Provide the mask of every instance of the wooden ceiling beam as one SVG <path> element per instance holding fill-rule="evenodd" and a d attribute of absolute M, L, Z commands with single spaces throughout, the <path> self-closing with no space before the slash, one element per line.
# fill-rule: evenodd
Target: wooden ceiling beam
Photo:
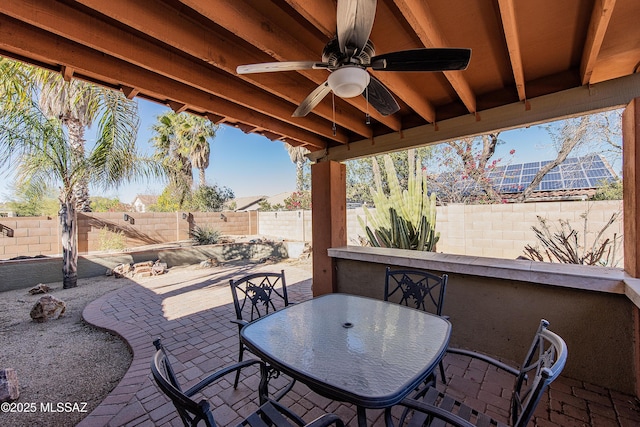
<path fill-rule="evenodd" d="M 498 0 L 505 37 L 510 59 L 518 95 L 520 101 L 526 101 L 524 70 L 521 55 L 521 51 L 518 33 L 513 0 Z"/>
<path fill-rule="evenodd" d="M 581 61 L 580 70 L 581 81 L 583 85 L 590 83 L 591 78 L 597 59 L 599 53 L 615 6 L 616 0 L 595 0 L 583 52 Z"/>
<path fill-rule="evenodd" d="M 17 58 L 31 58 L 35 61 L 51 64 L 64 64 L 76 70 L 76 75 L 83 74 L 95 81 L 101 81 L 110 87 L 127 86 L 139 89 L 139 96 L 166 103 L 166 98 L 177 100 L 194 108 L 222 118 L 227 117 L 231 120 L 250 124 L 267 129 L 303 143 L 309 144 L 317 149 L 326 147 L 327 140 L 317 135 L 271 117 L 168 78 L 80 45 L 0 14 L 0 49 Z"/>
<path fill-rule="evenodd" d="M 367 140 L 357 141 L 345 146 L 332 147 L 325 150 L 316 151 L 309 156 L 312 161 L 343 161 L 428 145 L 462 138 L 482 135 L 493 132 L 519 128 L 577 116 L 625 106 L 633 99 L 640 97 L 640 74 L 632 74 L 627 76 L 594 84 L 590 87 L 581 86 L 529 99 L 531 107 L 524 115 L 521 101 L 481 111 L 482 120 L 476 120 L 470 115 L 460 116 L 438 122 L 438 129 L 431 125 L 424 125 L 405 130 L 402 136 L 392 133 L 377 137 L 374 146 Z"/>
<path fill-rule="evenodd" d="M 70 82 L 73 76 L 74 72 L 73 68 L 65 66 L 61 66 L 61 74 L 65 82 Z"/>
<path fill-rule="evenodd" d="M 322 32 L 325 36 L 329 38 L 336 34 L 336 6 L 334 2 L 328 1 L 289 0 L 285 0 L 288 4 L 309 22 Z"/>
<path fill-rule="evenodd" d="M 182 0 L 182 2 L 217 24 L 244 40 L 266 52 L 276 60 L 320 60 L 321 50 L 316 52 L 301 43 L 296 35 L 290 33 L 262 14 L 254 7 L 242 0 L 220 0 L 214 3 L 204 2 L 197 0 Z M 400 119 L 394 115 L 383 116 L 373 109 L 368 109 L 366 100 L 361 96 L 342 100 L 364 112 L 368 111 L 372 118 L 396 131 L 401 129 Z M 312 81 L 318 86 L 326 81 L 327 73 L 317 70 L 302 70 L 298 72 Z M 323 43 L 329 42 L 328 38 Z"/>
<path fill-rule="evenodd" d="M 139 92 L 136 88 L 131 87 L 122 85 L 121 89 L 126 98 L 131 100 L 137 96 Z"/>
<path fill-rule="evenodd" d="M 258 49 L 252 52 L 227 37 L 217 34 L 204 26 L 194 32 L 194 27 L 199 25 L 179 14 L 167 4 L 159 1 L 148 0 L 143 3 L 126 0 L 78 0 L 78 2 L 100 13 L 191 55 L 219 68 L 231 74 L 236 75 L 236 67 L 250 62 L 266 62 L 274 59 Z M 240 78 L 296 105 L 303 101 L 315 87 L 307 78 L 296 73 L 259 73 L 236 76 Z M 349 114 L 339 112 L 335 116 L 336 123 L 366 138 L 372 137 L 374 131 L 362 121 Z M 320 103 L 313 112 L 327 120 L 333 120 L 333 110 L 328 103 Z M 173 16 L 167 21 L 166 16 Z M 295 108 L 291 107 L 291 114 Z M 216 46 L 215 50 L 210 46 Z"/>
<path fill-rule="evenodd" d="M 169 106 L 174 112 L 178 114 L 183 112 L 187 110 L 188 105 L 186 104 L 171 100 L 167 102 L 167 106 Z"/>
<path fill-rule="evenodd" d="M 215 124 L 219 124 L 223 123 L 226 119 L 226 117 L 215 114 L 208 112 L 203 115 L 208 119 L 208 120 Z"/>
<path fill-rule="evenodd" d="M 256 91 L 252 85 L 203 64 L 188 59 L 98 19 L 89 16 L 73 8 L 52 0 L 41 0 L 36 7 L 18 0 L 5 0 L 0 6 L 1 11 L 19 20 L 71 40 L 81 42 L 89 47 L 134 64 L 196 88 L 286 122 L 322 136 L 345 144 L 350 139 L 340 128 L 334 136 L 330 123 L 316 116 L 295 119 L 291 117 L 292 105 L 282 99 L 261 91 Z"/>
<path fill-rule="evenodd" d="M 451 47 L 443 35 L 432 15 L 426 2 L 421 0 L 394 0 L 396 5 L 419 38 L 425 47 L 432 48 Z M 476 97 L 468 82 L 464 76 L 463 71 L 449 71 L 443 73 L 457 94 L 470 113 L 475 113 L 477 108 L 476 103 Z"/>

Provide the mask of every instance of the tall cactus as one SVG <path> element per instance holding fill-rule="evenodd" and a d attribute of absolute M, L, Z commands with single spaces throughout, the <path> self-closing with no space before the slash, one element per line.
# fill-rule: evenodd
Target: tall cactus
<path fill-rule="evenodd" d="M 415 157 L 415 150 L 409 150 L 409 169 L 407 189 L 402 191 L 395 168 L 390 156 L 384 155 L 384 163 L 390 191 L 388 197 L 383 191 L 380 171 L 376 160 L 373 161 L 375 184 L 375 188 L 371 188 L 372 197 L 376 207 L 375 214 L 366 208 L 364 210 L 368 225 L 359 217 L 360 224 L 366 233 L 370 244 L 374 246 L 417 250 L 424 251 L 434 251 L 436 244 L 439 239 L 439 233 L 435 233 L 436 215 L 436 194 L 427 195 L 427 187 L 426 174 L 422 172 L 420 159 Z"/>

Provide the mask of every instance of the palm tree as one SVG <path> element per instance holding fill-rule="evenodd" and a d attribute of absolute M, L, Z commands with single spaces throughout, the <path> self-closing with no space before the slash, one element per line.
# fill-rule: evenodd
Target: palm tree
<path fill-rule="evenodd" d="M 304 165 L 307 160 L 308 159 L 304 156 L 309 153 L 309 150 L 301 146 L 294 146 L 284 143 L 284 145 L 289 155 L 291 160 L 296 166 L 296 191 L 303 191 L 304 187 L 304 177 L 303 173 Z"/>
<path fill-rule="evenodd" d="M 77 287 L 77 210 L 80 205 L 77 190 L 82 183 L 91 182 L 105 189 L 116 187 L 125 181 L 142 176 L 157 175 L 162 171 L 147 160 L 136 156 L 135 139 L 138 124 L 131 121 L 129 101 L 122 94 L 108 90 L 103 90 L 101 101 L 108 111 L 100 117 L 100 136 L 94 147 L 86 152 L 83 144 L 80 152 L 72 142 L 71 129 L 68 134 L 63 131 L 62 118 L 50 118 L 41 110 L 33 95 L 33 72 L 23 69 L 17 73 L 15 64 L 0 60 L 2 107 L 0 111 L 0 166 L 8 166 L 15 171 L 17 185 L 35 194 L 44 194 L 49 188 L 59 188 L 61 237 L 63 254 L 63 288 Z"/>
<path fill-rule="evenodd" d="M 184 113 L 178 116 L 183 120 L 177 131 L 178 139 L 184 146 L 189 155 L 192 165 L 199 170 L 199 187 L 206 185 L 205 170 L 209 165 L 210 151 L 210 147 L 209 140 L 215 137 L 218 126 L 205 118 Z"/>
<path fill-rule="evenodd" d="M 205 186 L 205 169 L 209 166 L 210 150 L 209 140 L 214 138 L 218 127 L 207 119 L 186 113 L 168 112 L 158 117 L 158 122 L 151 127 L 155 134 L 151 140 L 156 149 L 154 157 L 162 162 L 170 179 L 170 185 L 174 187 L 178 194 L 181 205 L 190 193 L 193 183 L 193 173 L 192 168 L 196 167 L 199 171 L 199 186 Z"/>
<path fill-rule="evenodd" d="M 39 101 L 40 108 L 45 115 L 50 118 L 58 118 L 67 130 L 68 140 L 72 150 L 78 158 L 83 158 L 85 149 L 85 130 L 97 121 L 98 125 L 98 140 L 102 141 L 118 139 L 135 140 L 139 123 L 137 111 L 137 103 L 128 99 L 122 94 L 100 86 L 74 79 L 66 82 L 61 75 L 42 69 L 31 68 L 35 80 L 40 88 Z M 75 184 L 74 190 L 79 210 L 85 212 L 91 212 L 88 185 L 88 181 L 84 178 Z M 111 141 L 116 145 L 126 144 L 126 141 Z"/>

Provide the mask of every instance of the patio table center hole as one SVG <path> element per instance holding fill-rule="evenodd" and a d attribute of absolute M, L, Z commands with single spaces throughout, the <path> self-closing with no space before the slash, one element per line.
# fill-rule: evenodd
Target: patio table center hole
<path fill-rule="evenodd" d="M 350 328 L 354 326 L 354 324 L 350 322 L 346 322 L 341 325 L 345 328 Z"/>

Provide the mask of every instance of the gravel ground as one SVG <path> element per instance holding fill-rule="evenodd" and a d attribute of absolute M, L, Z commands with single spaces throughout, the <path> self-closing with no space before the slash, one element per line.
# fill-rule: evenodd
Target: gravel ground
<path fill-rule="evenodd" d="M 81 317 L 82 311 L 87 304 L 105 293 L 131 284 L 131 280 L 105 277 L 78 280 L 78 288 L 62 290 L 62 283 L 47 284 L 51 289 L 50 294 L 66 302 L 66 311 L 63 317 L 43 323 L 32 322 L 29 314 L 32 307 L 42 295 L 29 295 L 26 289 L 0 293 L 0 369 L 11 368 L 16 370 L 20 387 L 20 398 L 9 407 L 10 413 L 4 406 L 0 412 L 0 426 L 20 427 L 25 426 L 74 426 L 97 406 L 117 384 L 127 371 L 132 359 L 128 346 L 119 338 L 86 324 Z"/>

